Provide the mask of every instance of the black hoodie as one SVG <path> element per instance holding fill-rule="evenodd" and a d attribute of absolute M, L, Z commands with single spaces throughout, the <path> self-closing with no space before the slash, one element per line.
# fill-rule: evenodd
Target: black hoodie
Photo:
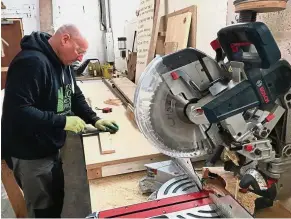
<path fill-rule="evenodd" d="M 73 72 L 69 66 L 64 66 L 60 61 L 53 50 L 48 41 L 51 36 L 45 33 L 34 32 L 30 35 L 25 35 L 21 42 L 21 47 L 22 51 L 12 60 L 8 70 L 3 104 L 2 121 L 2 157 L 16 157 L 22 159 L 36 159 L 41 158 L 55 154 L 64 144 L 66 137 L 66 133 L 64 129 L 66 122 L 66 116 L 71 115 L 75 115 L 81 118 L 88 124 L 94 125 L 99 118 L 93 110 L 88 105 L 81 91 L 76 83 Z"/>

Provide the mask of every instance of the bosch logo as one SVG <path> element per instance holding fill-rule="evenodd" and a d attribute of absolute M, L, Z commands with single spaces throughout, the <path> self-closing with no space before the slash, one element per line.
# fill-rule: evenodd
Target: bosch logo
<path fill-rule="evenodd" d="M 262 81 L 260 80 L 259 79 L 256 83 L 257 86 L 260 87 L 263 85 Z"/>
<path fill-rule="evenodd" d="M 264 87 L 263 84 L 262 80 L 258 80 L 256 83 L 256 84 L 259 89 L 259 91 L 265 103 L 269 103 L 270 101 L 270 100 Z"/>

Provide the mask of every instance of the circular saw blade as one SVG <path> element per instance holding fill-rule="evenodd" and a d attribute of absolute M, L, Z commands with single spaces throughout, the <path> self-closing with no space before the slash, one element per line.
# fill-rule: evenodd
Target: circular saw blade
<path fill-rule="evenodd" d="M 188 119 L 184 111 L 188 101 L 181 95 L 173 95 L 165 81 L 161 78 L 160 73 L 168 71 L 168 67 L 163 64 L 163 57 L 156 57 L 146 68 L 140 77 L 136 90 L 134 99 L 135 109 L 135 119 L 140 130 L 151 143 L 160 151 L 168 156 L 175 157 L 201 158 L 210 153 L 212 148 L 205 132 L 205 127 L 200 126 L 193 123 Z M 203 76 L 199 69 L 201 68 L 193 68 L 188 66 L 187 66 L 185 70 L 194 72 L 201 81 L 203 81 Z M 212 64 L 213 60 L 205 55 L 207 63 Z M 198 62 L 193 65 L 199 65 Z"/>
<path fill-rule="evenodd" d="M 184 112 L 184 109 L 187 103 L 182 97 L 172 95 L 165 82 L 161 82 L 154 94 L 151 101 L 150 112 L 150 118 L 151 124 L 156 136 L 172 153 L 179 154 L 188 154 L 192 156 L 196 156 L 200 155 L 201 151 L 206 143 L 203 134 L 198 125 L 192 123 L 186 116 Z"/>

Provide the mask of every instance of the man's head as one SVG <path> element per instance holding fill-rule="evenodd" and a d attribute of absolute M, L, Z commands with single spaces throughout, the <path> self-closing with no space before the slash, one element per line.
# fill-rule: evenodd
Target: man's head
<path fill-rule="evenodd" d="M 55 33 L 49 40 L 49 42 L 55 52 L 64 65 L 71 65 L 73 62 L 82 60 L 83 56 L 86 52 L 88 47 L 88 43 L 87 41 L 82 35 L 76 26 L 71 24 L 67 24 L 60 27 Z"/>

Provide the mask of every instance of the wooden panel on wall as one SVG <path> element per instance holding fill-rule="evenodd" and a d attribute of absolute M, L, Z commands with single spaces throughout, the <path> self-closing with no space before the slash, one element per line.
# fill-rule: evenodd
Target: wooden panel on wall
<path fill-rule="evenodd" d="M 1 23 L 1 37 L 7 42 L 8 46 L 4 43 L 3 42 L 4 57 L 1 57 L 1 67 L 8 67 L 12 60 L 15 56 L 21 50 L 20 46 L 20 42 L 23 36 L 23 31 L 22 20 L 20 19 L 7 19 L 8 23 L 9 21 L 9 24 Z"/>
<path fill-rule="evenodd" d="M 191 19 L 189 35 L 188 40 L 188 47 L 196 48 L 196 43 L 197 23 L 197 7 L 196 5 L 192 5 L 192 6 L 185 8 L 163 16 L 160 19 L 159 30 L 156 48 L 156 54 L 162 55 L 166 54 L 165 47 L 166 45 L 167 47 L 167 51 L 171 46 L 173 49 L 174 44 L 169 43 L 165 44 L 166 34 L 168 24 L 168 20 L 169 18 L 189 12 L 191 13 Z"/>
<path fill-rule="evenodd" d="M 189 33 L 192 13 L 191 12 L 187 12 L 182 14 L 171 17 L 168 18 L 168 23 L 166 32 L 165 45 L 166 46 L 165 51 L 166 54 L 172 53 L 182 49 L 186 48 L 188 43 Z"/>

